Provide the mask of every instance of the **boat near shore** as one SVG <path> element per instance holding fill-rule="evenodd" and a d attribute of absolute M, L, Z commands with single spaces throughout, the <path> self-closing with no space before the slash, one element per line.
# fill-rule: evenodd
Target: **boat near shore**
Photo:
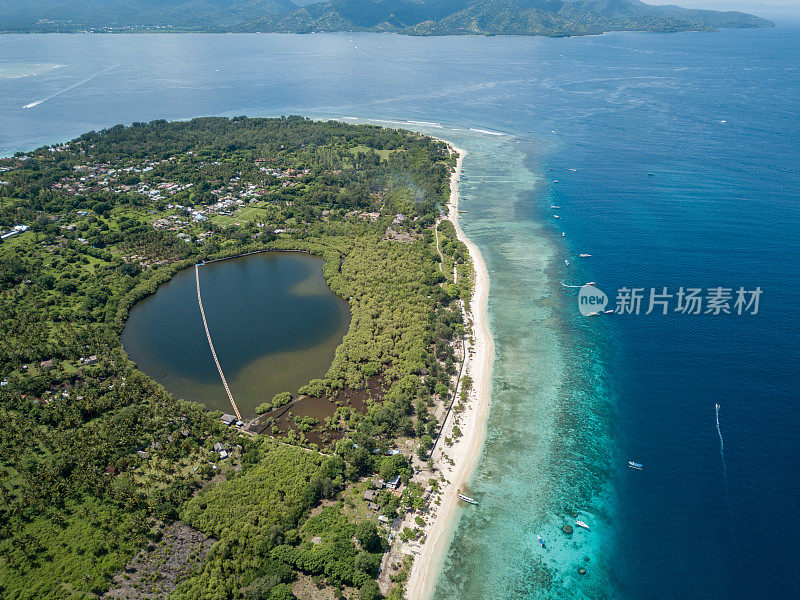
<path fill-rule="evenodd" d="M 478 502 L 474 499 L 459 492 L 457 495 L 459 499 L 467 503 L 474 505 L 478 505 Z"/>
<path fill-rule="evenodd" d="M 576 520 L 575 523 L 578 526 L 587 530 L 590 530 L 590 527 L 586 523 L 581 520 Z"/>

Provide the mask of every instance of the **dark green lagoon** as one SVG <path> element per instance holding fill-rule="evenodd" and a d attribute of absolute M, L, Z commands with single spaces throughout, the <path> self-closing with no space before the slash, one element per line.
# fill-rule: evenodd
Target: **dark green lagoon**
<path fill-rule="evenodd" d="M 332 362 L 335 350 L 349 327 L 350 315 L 347 303 L 332 293 L 322 277 L 322 259 L 302 253 L 261 253 L 200 266 L 200 285 L 206 317 L 217 355 L 242 416 L 254 416 L 256 405 L 282 391 L 294 392 L 311 379 L 323 376 Z M 153 295 L 140 302 L 132 309 L 122 337 L 123 346 L 138 367 L 179 397 L 204 404 L 210 408 L 232 412 L 209 349 L 197 301 L 194 268 L 180 272 Z"/>

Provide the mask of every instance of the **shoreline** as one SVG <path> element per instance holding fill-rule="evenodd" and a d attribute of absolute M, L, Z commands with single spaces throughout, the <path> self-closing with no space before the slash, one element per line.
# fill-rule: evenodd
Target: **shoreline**
<path fill-rule="evenodd" d="M 488 323 L 488 308 L 489 276 L 482 256 L 476 245 L 466 236 L 458 221 L 459 186 L 464 150 L 442 139 L 459 156 L 455 169 L 451 176 L 447 219 L 453 223 L 458 237 L 468 248 L 475 273 L 475 280 L 469 315 L 473 325 L 472 342 L 466 350 L 464 373 L 472 378 L 473 386 L 468 396 L 466 409 L 457 417 L 453 415 L 445 424 L 445 431 L 451 430 L 456 417 L 463 435 L 449 447 L 439 445 L 428 461 L 445 479 L 440 488 L 440 504 L 432 510 L 433 517 L 424 529 L 425 540 L 415 558 L 405 589 L 407 600 L 427 600 L 432 597 L 457 521 L 460 502 L 457 496 L 458 491 L 466 486 L 483 447 L 491 392 L 491 379 L 494 357 L 494 343 Z M 444 460 L 445 449 L 448 460 Z"/>

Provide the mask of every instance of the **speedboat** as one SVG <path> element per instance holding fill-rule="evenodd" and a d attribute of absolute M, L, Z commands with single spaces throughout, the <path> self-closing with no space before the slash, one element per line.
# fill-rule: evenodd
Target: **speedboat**
<path fill-rule="evenodd" d="M 629 467 L 637 470 L 641 470 L 643 469 L 643 465 L 634 461 L 628 461 L 628 465 Z"/>
<path fill-rule="evenodd" d="M 577 526 L 587 529 L 585 530 L 590 530 L 590 527 L 584 522 L 580 520 L 576 520 L 575 523 Z"/>
<path fill-rule="evenodd" d="M 537 535 L 538 542 L 540 543 L 541 547 L 546 549 L 546 546 L 544 541 L 541 536 Z"/>
<path fill-rule="evenodd" d="M 569 262 L 566 258 L 565 260 L 565 265 L 569 266 L 570 263 Z"/>
<path fill-rule="evenodd" d="M 591 254 L 585 253 L 581 253 L 580 252 L 579 257 L 584 258 L 591 257 Z"/>
<path fill-rule="evenodd" d="M 565 237 L 565 232 L 562 232 L 562 237 Z"/>
<path fill-rule="evenodd" d="M 553 209 L 559 209 L 560 207 L 561 206 L 554 205 L 550 205 L 550 208 Z"/>
<path fill-rule="evenodd" d="M 556 219 L 560 219 L 560 216 L 556 214 L 555 214 L 552 216 Z"/>

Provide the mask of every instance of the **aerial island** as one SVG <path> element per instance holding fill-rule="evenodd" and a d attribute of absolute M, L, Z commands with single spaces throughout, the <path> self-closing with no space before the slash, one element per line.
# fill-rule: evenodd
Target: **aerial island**
<path fill-rule="evenodd" d="M 4 425 L 0 430 L 0 595 L 7 599 L 54 598 L 284 599 L 321 597 L 359 599 L 415 597 L 430 589 L 458 500 L 482 441 L 493 352 L 485 314 L 488 281 L 482 258 L 457 225 L 457 185 L 463 152 L 440 140 L 407 131 L 293 117 L 270 119 L 214 117 L 181 122 L 156 121 L 115 127 L 0 160 L 0 403 Z M 212 260 L 276 251 L 309 253 L 324 258 L 323 274 L 331 291 L 348 302 L 352 318 L 328 371 L 300 387 L 264 399 L 256 414 L 235 416 L 177 397 L 135 366 L 119 340 L 131 308 L 181 271 Z M 321 421 L 291 409 L 306 397 L 330 402 L 333 416 Z"/>
<path fill-rule="evenodd" d="M 656 32 L 713 31 L 719 28 L 747 28 L 773 26 L 772 21 L 742 12 L 689 9 L 672 5 L 658 6 L 635 0 L 335 0 L 317 2 L 306 0 L 270 0 L 255 2 L 248 0 L 229 0 L 222 3 L 185 0 L 162 0 L 120 3 L 101 0 L 35 0 L 24 3 L 0 3 L 0 32 L 200 32 L 223 33 L 237 32 L 260 33 L 375 32 L 422 36 L 461 35 L 532 35 L 554 37 L 598 34 L 611 31 L 647 31 Z"/>

